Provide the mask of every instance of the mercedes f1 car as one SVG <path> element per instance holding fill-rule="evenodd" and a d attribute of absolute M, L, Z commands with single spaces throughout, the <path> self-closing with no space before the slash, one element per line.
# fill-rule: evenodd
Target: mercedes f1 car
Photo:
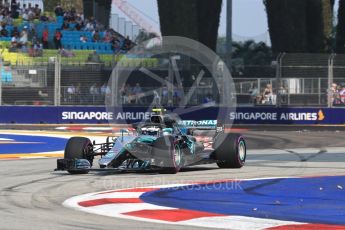
<path fill-rule="evenodd" d="M 73 137 L 69 139 L 65 147 L 64 158 L 57 160 L 57 170 L 67 171 L 71 174 L 80 174 L 87 173 L 91 170 L 96 170 L 92 168 L 94 159 L 97 155 L 101 157 L 98 161 L 99 167 L 97 170 L 102 170 L 110 169 L 122 171 L 137 171 L 156 170 L 161 173 L 177 173 L 182 168 L 187 166 L 211 163 L 215 163 L 221 168 L 240 168 L 244 165 L 246 158 L 246 144 L 244 138 L 239 134 L 225 133 L 224 128 L 215 121 L 183 121 L 168 114 L 164 115 L 152 115 L 149 120 L 136 125 L 133 129 L 122 129 L 119 136 L 115 137 L 108 137 L 105 143 L 97 144 L 84 137 Z"/>

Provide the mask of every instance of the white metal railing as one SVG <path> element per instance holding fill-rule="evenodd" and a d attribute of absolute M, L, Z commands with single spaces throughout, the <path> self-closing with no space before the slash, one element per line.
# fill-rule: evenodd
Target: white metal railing
<path fill-rule="evenodd" d="M 240 79 L 238 78 L 234 80 L 237 98 L 237 104 L 240 106 L 258 106 L 262 105 L 285 106 L 327 106 L 328 100 L 332 100 L 332 98 L 328 99 L 329 95 L 328 79 L 320 78 L 296 78 L 282 79 L 279 81 L 275 78 L 268 79 L 264 78 Z M 265 99 L 265 90 L 270 87 L 272 87 L 271 97 L 275 100 L 270 101 Z M 340 78 L 333 81 L 339 85 L 343 83 L 345 87 L 345 79 Z"/>

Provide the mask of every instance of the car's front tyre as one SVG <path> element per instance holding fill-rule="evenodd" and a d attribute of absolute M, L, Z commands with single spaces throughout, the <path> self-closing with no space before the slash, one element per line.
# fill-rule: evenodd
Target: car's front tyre
<path fill-rule="evenodd" d="M 173 136 L 164 136 L 159 138 L 158 138 L 155 142 L 153 146 L 153 156 L 155 161 L 160 168 L 160 173 L 165 174 L 175 174 L 181 170 L 183 163 L 183 151 L 181 147 L 177 141 L 175 140 Z"/>
<path fill-rule="evenodd" d="M 242 135 L 237 134 L 220 133 L 216 138 L 214 143 L 215 155 L 217 162 L 218 167 L 223 168 L 240 168 L 244 166 L 246 158 L 247 153 L 246 152 L 246 143 Z"/>
<path fill-rule="evenodd" d="M 68 141 L 65 148 L 64 155 L 64 159 L 76 160 L 85 159 L 89 161 L 91 166 L 92 164 L 92 159 L 88 159 L 93 150 L 93 146 L 91 141 L 87 138 L 83 137 L 73 137 L 68 140 Z M 80 169 L 77 168 L 68 170 L 69 174 L 86 174 L 90 171 L 87 169 Z"/>

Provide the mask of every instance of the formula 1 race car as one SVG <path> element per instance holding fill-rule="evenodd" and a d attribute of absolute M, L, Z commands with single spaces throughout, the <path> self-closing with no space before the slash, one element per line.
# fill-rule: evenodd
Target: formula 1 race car
<path fill-rule="evenodd" d="M 66 170 L 71 174 L 82 174 L 97 169 L 92 169 L 93 161 L 95 156 L 101 156 L 98 162 L 99 166 L 99 170 L 111 169 L 121 171 L 137 171 L 156 170 L 161 173 L 176 173 L 183 167 L 202 164 L 215 163 L 221 168 L 240 168 L 244 165 L 246 158 L 246 144 L 244 138 L 239 134 L 225 133 L 224 128 L 215 121 L 210 120 L 202 121 L 183 121 L 169 114 L 164 115 L 161 114 L 157 115 L 152 115 L 149 120 L 138 124 L 132 129 L 124 129 L 120 130 L 120 135 L 116 137 L 108 137 L 106 142 L 101 144 L 92 143 L 89 138 L 81 137 L 73 137 L 68 140 L 64 154 L 64 159 L 57 159 L 57 170 Z"/>

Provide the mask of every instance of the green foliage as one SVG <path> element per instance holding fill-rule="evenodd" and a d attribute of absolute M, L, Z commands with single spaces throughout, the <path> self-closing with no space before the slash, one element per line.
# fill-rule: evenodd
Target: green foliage
<path fill-rule="evenodd" d="M 72 7 L 76 8 L 78 12 L 79 11 L 82 12 L 83 8 L 83 0 L 73 0 L 75 1 L 67 0 L 43 0 L 44 8 L 45 11 L 49 11 L 54 12 L 55 7 L 59 4 L 65 9 L 69 9 Z"/>
<path fill-rule="evenodd" d="M 271 48 L 266 45 L 266 44 L 262 42 L 256 43 L 252 40 L 248 40 L 250 41 L 240 42 L 233 42 L 233 50 L 232 59 L 239 59 L 243 60 L 243 64 L 246 65 L 269 65 L 274 58 L 272 52 Z"/>
<path fill-rule="evenodd" d="M 43 0 L 44 7 L 44 11 L 54 11 L 54 9 L 56 6 L 56 5 L 60 3 L 60 1 L 52 0 Z"/>
<path fill-rule="evenodd" d="M 0 49 L 2 49 L 9 48 L 9 47 L 11 43 L 10 41 L 0 41 Z"/>

